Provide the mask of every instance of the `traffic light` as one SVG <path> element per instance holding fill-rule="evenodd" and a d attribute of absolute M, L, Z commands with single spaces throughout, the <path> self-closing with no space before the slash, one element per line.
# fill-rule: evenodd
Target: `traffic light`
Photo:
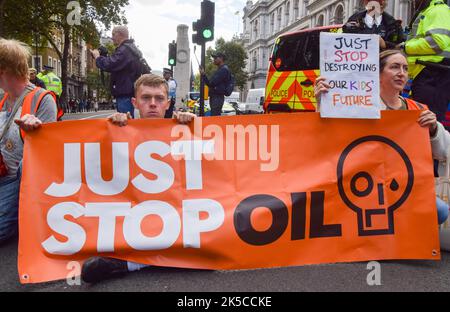
<path fill-rule="evenodd" d="M 192 40 L 194 44 L 202 45 L 206 42 L 214 40 L 214 35 L 215 13 L 215 3 L 208 0 L 204 0 L 201 4 L 201 19 L 200 19 L 193 23 L 193 30 L 194 32 L 192 36 Z"/>
<path fill-rule="evenodd" d="M 215 3 L 208 0 L 204 0 L 201 4 L 201 16 L 202 24 L 201 35 L 203 39 L 205 42 L 214 40 L 214 35 L 215 13 Z"/>
<path fill-rule="evenodd" d="M 174 41 L 173 43 L 169 43 L 169 50 L 168 65 L 171 66 L 176 66 L 177 60 L 177 45 Z"/>
<path fill-rule="evenodd" d="M 196 44 L 201 45 L 203 42 L 201 36 L 200 38 L 201 22 L 203 21 L 199 20 L 195 21 L 197 22 L 193 22 L 193 32 L 194 32 L 192 36 L 192 40 L 193 44 Z M 198 33 L 195 33 L 196 32 Z"/>

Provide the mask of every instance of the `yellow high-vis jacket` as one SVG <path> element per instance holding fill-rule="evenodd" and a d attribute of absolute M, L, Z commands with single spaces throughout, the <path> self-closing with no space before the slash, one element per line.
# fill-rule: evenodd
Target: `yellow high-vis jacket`
<path fill-rule="evenodd" d="M 436 63 L 440 62 L 445 58 L 450 58 L 450 7 L 442 0 L 432 0 L 428 6 L 419 14 L 414 22 L 411 32 L 405 44 L 405 51 L 408 55 L 409 73 L 411 78 L 415 78 L 422 70 L 424 66 L 416 63 L 417 60 Z"/>
<path fill-rule="evenodd" d="M 58 97 L 60 97 L 62 92 L 62 82 L 60 78 L 55 74 L 53 72 L 49 72 L 45 74 L 41 72 L 36 76 L 40 79 L 45 83 L 47 90 L 53 91 Z"/>

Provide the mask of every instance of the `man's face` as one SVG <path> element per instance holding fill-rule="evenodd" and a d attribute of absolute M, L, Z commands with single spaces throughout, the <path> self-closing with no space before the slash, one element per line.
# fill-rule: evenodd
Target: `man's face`
<path fill-rule="evenodd" d="M 219 57 L 215 57 L 213 60 L 214 65 L 220 65 L 222 61 L 222 58 Z"/>
<path fill-rule="evenodd" d="M 36 73 L 32 72 L 29 73 L 30 79 L 30 80 L 34 81 L 36 77 Z"/>
<path fill-rule="evenodd" d="M 164 73 L 163 77 L 165 78 L 163 79 L 169 80 L 171 76 L 170 73 Z"/>
<path fill-rule="evenodd" d="M 142 118 L 164 118 L 165 113 L 169 106 L 169 102 L 166 88 L 162 85 L 158 87 L 153 87 L 142 85 L 137 90 L 136 98 L 132 98 L 132 102 L 135 108 L 139 110 L 140 116 Z"/>
<path fill-rule="evenodd" d="M 122 38 L 120 34 L 116 31 L 113 31 L 112 34 L 112 39 L 113 43 L 115 46 L 119 46 L 121 42 Z"/>
<path fill-rule="evenodd" d="M 371 15 L 375 14 L 378 15 L 382 14 L 384 10 L 384 0 L 372 0 L 368 1 L 366 0 L 365 3 L 366 10 L 371 13 L 372 13 Z"/>

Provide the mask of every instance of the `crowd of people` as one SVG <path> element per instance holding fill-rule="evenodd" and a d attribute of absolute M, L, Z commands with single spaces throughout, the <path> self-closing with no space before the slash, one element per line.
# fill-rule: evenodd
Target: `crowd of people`
<path fill-rule="evenodd" d="M 98 112 L 99 108 L 99 104 L 97 100 L 95 99 L 90 98 L 86 100 L 87 99 L 79 99 L 71 98 L 68 104 L 69 108 L 67 112 L 70 113 L 79 113 L 94 112 Z"/>
<path fill-rule="evenodd" d="M 358 13 L 351 17 L 344 27 L 344 32 L 361 33 L 374 33 L 380 35 L 380 94 L 384 109 L 395 110 L 422 110 L 417 123 L 428 129 L 434 159 L 444 160 L 450 147 L 450 135 L 440 123 L 444 110 L 450 102 L 450 72 L 448 68 L 450 57 L 450 15 L 448 6 L 440 0 L 415 0 L 419 12 L 413 23 L 413 27 L 406 41 L 397 21 L 382 10 L 386 2 L 379 0 L 381 11 L 368 7 L 366 11 Z M 56 121 L 58 117 L 58 99 L 61 95 L 60 83 L 52 75 L 51 68 L 46 68 L 42 75 L 36 75 L 36 70 L 28 67 L 30 52 L 26 44 L 13 40 L 0 39 L 0 87 L 4 92 L 0 98 L 0 244 L 17 235 L 19 192 L 23 151 L 23 137 L 43 124 Z M 134 118 L 135 108 L 139 113 L 139 118 L 173 118 L 182 124 L 191 123 L 196 117 L 193 113 L 174 111 L 176 86 L 170 70 L 165 71 L 164 78 L 151 74 L 142 74 L 142 63 L 133 41 L 129 37 L 127 27 L 120 26 L 113 29 L 113 41 L 117 49 L 111 56 L 103 55 L 97 50 L 91 51 L 98 67 L 111 73 L 111 91 L 116 100 L 118 112 L 109 118 L 110 122 L 121 127 L 126 126 L 129 119 Z M 95 257 L 85 262 L 82 271 L 82 279 L 87 282 L 94 282 L 141 268 L 145 265 L 109 258 Z M 213 54 L 214 63 L 218 69 L 211 78 L 207 77 L 204 70 L 200 69 L 201 75 L 210 89 L 210 102 L 213 116 L 220 115 L 224 101 L 225 89 L 231 74 L 225 63 L 226 55 L 219 51 Z M 98 111 L 98 103 L 90 99 L 82 100 L 70 99 L 70 112 Z M 325 76 L 315 81 L 315 94 L 320 102 L 320 95 L 330 89 Z M 412 100 L 400 95 L 407 81 L 412 68 L 413 72 Z M 438 223 L 444 222 L 448 216 L 448 205 L 437 200 Z"/>

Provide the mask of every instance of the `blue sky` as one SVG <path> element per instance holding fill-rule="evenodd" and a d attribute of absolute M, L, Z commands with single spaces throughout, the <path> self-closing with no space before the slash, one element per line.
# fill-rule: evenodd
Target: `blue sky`
<path fill-rule="evenodd" d="M 200 18 L 200 6 L 201 0 L 130 0 L 130 4 L 125 9 L 129 29 L 131 34 L 139 47 L 144 54 L 151 67 L 155 70 L 160 70 L 164 67 L 167 67 L 168 47 L 169 42 L 176 39 L 176 29 L 179 24 L 185 24 L 189 26 L 189 36 L 191 39 L 192 29 L 192 22 Z M 222 37 L 227 40 L 231 39 L 235 33 L 242 32 L 242 21 L 243 9 L 247 0 L 217 0 L 215 11 L 215 39 Z M 191 54 L 194 48 L 191 45 Z M 239 11 L 239 15 L 234 14 Z"/>

